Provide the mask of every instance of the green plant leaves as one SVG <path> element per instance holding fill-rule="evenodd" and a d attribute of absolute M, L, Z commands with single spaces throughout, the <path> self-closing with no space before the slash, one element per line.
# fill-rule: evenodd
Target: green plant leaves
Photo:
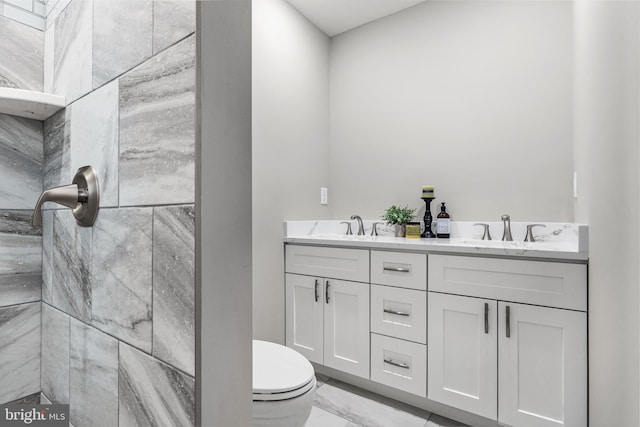
<path fill-rule="evenodd" d="M 400 225 L 409 223 L 413 219 L 416 209 L 409 209 L 407 205 L 403 208 L 393 205 L 387 209 L 382 217 L 388 224 L 398 224 Z"/>

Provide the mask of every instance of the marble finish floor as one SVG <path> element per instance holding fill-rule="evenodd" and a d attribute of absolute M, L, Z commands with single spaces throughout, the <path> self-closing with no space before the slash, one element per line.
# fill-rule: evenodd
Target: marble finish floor
<path fill-rule="evenodd" d="M 410 427 L 465 427 L 465 425 L 440 416 L 373 393 L 325 376 L 317 374 L 318 386 L 312 410 L 305 427 Z"/>

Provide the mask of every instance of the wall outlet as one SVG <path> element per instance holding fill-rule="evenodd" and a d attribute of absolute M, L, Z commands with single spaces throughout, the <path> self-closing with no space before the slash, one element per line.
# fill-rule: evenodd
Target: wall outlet
<path fill-rule="evenodd" d="M 328 191 L 326 187 L 321 187 L 320 192 L 320 201 L 321 205 L 328 205 Z"/>
<path fill-rule="evenodd" d="M 574 172 L 573 179 L 573 193 L 574 199 L 577 199 L 578 197 L 578 179 L 577 172 Z"/>

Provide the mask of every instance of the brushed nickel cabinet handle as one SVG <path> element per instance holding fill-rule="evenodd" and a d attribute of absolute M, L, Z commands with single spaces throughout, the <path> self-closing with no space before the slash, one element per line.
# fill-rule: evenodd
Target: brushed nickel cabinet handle
<path fill-rule="evenodd" d="M 510 332 L 510 307 L 508 306 L 506 306 L 506 337 L 509 338 L 510 338 L 511 333 Z"/>
<path fill-rule="evenodd" d="M 325 285 L 325 301 L 327 305 L 329 302 L 329 287 L 330 285 L 328 280 L 327 280 Z"/>
<path fill-rule="evenodd" d="M 399 267 L 383 267 L 383 270 L 386 271 L 391 271 L 405 273 L 409 273 L 410 271 L 410 269 L 403 268 Z"/>
<path fill-rule="evenodd" d="M 314 290 L 315 302 L 318 302 L 319 295 L 318 294 L 319 281 L 316 278 L 315 283 Z"/>
<path fill-rule="evenodd" d="M 390 359 L 384 359 L 384 362 L 393 366 L 399 367 L 405 369 L 410 369 L 410 365 L 403 363 L 397 362 Z"/>
<path fill-rule="evenodd" d="M 484 326 L 485 334 L 488 334 L 489 332 L 489 319 L 488 317 L 489 305 L 488 303 L 484 303 Z"/>
<path fill-rule="evenodd" d="M 410 313 L 407 312 L 397 311 L 389 309 L 383 309 L 383 312 L 396 315 L 403 316 L 410 316 Z"/>

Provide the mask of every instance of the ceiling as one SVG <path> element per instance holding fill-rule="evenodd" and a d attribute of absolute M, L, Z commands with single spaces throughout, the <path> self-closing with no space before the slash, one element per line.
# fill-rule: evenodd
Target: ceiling
<path fill-rule="evenodd" d="M 285 0 L 292 6 L 330 37 L 359 26 L 415 5 L 426 0 Z"/>

